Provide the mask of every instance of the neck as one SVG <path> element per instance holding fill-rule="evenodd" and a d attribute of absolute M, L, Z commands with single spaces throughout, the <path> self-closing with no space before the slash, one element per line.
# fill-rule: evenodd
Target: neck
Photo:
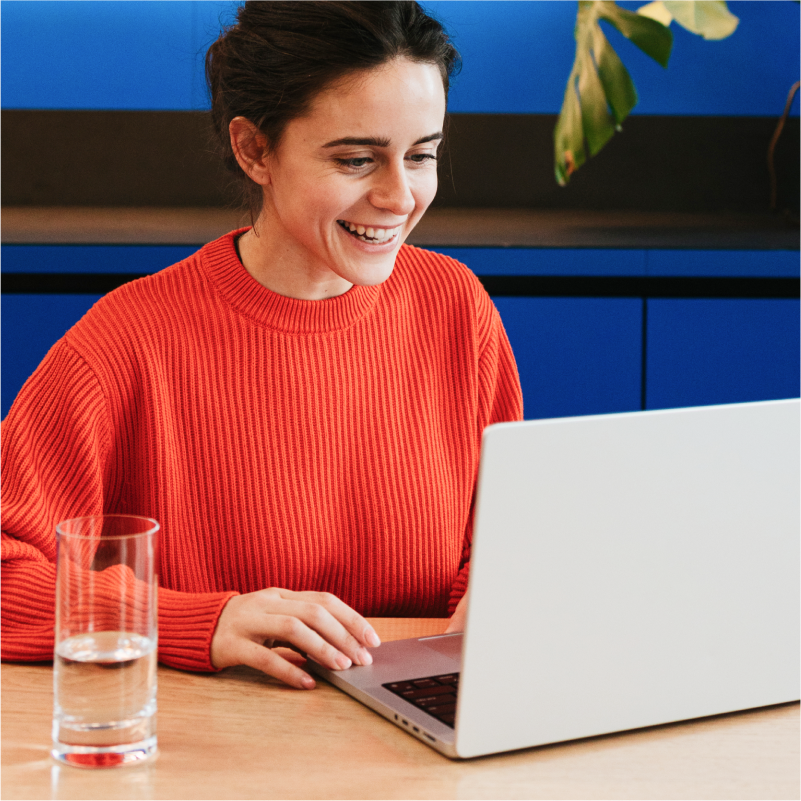
<path fill-rule="evenodd" d="M 264 287 L 282 296 L 302 300 L 321 300 L 339 296 L 350 290 L 353 285 L 326 268 L 317 269 L 303 262 L 293 250 L 282 243 L 281 237 L 270 237 L 270 231 L 279 227 L 270 225 L 266 215 L 262 211 L 252 229 L 241 236 L 237 243 L 237 250 L 241 261 L 247 272 Z"/>

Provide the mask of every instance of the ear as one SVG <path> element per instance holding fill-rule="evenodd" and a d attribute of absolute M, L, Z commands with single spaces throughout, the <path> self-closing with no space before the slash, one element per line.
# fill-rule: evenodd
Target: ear
<path fill-rule="evenodd" d="M 266 137 L 257 129 L 255 125 L 244 117 L 236 116 L 229 124 L 229 132 L 232 149 L 238 163 L 249 178 L 259 185 L 265 186 L 270 183 L 267 155 L 267 144 Z"/>

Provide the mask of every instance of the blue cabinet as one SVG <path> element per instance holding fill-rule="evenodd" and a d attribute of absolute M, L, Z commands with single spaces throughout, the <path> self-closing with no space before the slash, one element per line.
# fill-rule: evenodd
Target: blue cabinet
<path fill-rule="evenodd" d="M 480 276 L 533 276 L 558 279 L 572 297 L 494 297 L 516 356 L 524 395 L 524 412 L 527 419 L 791 397 L 799 395 L 799 303 L 797 299 L 712 298 L 586 297 L 571 288 L 585 281 L 639 282 L 674 277 L 690 284 L 693 280 L 766 278 L 786 281 L 798 278 L 798 251 L 716 251 L 513 248 L 449 248 L 441 250 L 467 264 Z M 6 414 L 17 392 L 53 343 L 99 299 L 97 294 L 45 294 L 48 273 L 76 274 L 151 273 L 195 252 L 193 247 L 137 246 L 2 246 L 3 273 L 26 274 L 30 293 L 2 295 L 2 416 Z M 41 276 L 43 294 L 35 294 Z"/>
<path fill-rule="evenodd" d="M 494 298 L 516 357 L 524 398 L 525 419 L 606 413 L 639 410 L 641 402 L 641 362 L 642 300 L 626 298 L 533 298 L 502 297 Z"/>
<path fill-rule="evenodd" d="M 85 293 L 51 294 L 46 287 L 49 273 L 73 276 L 92 274 L 142 274 L 155 272 L 190 255 L 198 248 L 185 246 L 83 245 L 2 245 L 2 271 L 4 276 L 24 274 L 30 277 L 31 291 L 23 294 L 2 293 L 2 392 L 0 414 L 4 418 L 21 387 L 51 347 L 102 295 Z"/>
<path fill-rule="evenodd" d="M 101 296 L 84 294 L 55 295 L 47 294 L 4 294 L 1 301 L 2 309 L 2 417 L 4 418 L 21 387 L 44 357 L 52 345 L 65 334 L 68 329 L 78 321 Z"/>
<path fill-rule="evenodd" d="M 646 405 L 648 409 L 755 401 L 799 396 L 799 324 L 799 301 L 779 299 L 652 299 L 648 301 L 647 326 Z"/>

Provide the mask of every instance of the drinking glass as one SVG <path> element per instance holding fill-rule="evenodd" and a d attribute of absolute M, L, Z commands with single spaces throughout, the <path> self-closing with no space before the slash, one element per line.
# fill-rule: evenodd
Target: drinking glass
<path fill-rule="evenodd" d="M 65 520 L 56 526 L 58 548 L 57 557 L 54 683 L 53 758 L 62 763 L 91 768 L 119 766 L 144 760 L 156 753 L 157 576 L 159 523 L 149 518 L 127 515 L 105 515 Z"/>

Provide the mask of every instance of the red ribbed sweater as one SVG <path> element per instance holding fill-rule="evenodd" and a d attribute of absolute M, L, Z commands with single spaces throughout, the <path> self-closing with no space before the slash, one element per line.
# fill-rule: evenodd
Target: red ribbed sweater
<path fill-rule="evenodd" d="M 60 519 L 109 512 L 147 515 L 162 523 L 159 605 L 159 659 L 169 666 L 211 671 L 210 643 L 221 608 L 232 595 L 271 587 L 330 591 L 366 616 L 441 616 L 454 606 L 465 590 L 469 563 L 472 506 L 482 429 L 490 423 L 522 418 L 522 399 L 513 356 L 497 311 L 474 275 L 458 261 L 404 245 L 389 280 L 376 287 L 356 287 L 332 300 L 308 301 L 286 298 L 264 288 L 247 273 L 236 254 L 233 231 L 173 267 L 123 286 L 100 300 L 51 350 L 21 391 L 3 425 L 2 657 L 11 660 L 52 659 L 56 546 L 53 527 Z"/>

